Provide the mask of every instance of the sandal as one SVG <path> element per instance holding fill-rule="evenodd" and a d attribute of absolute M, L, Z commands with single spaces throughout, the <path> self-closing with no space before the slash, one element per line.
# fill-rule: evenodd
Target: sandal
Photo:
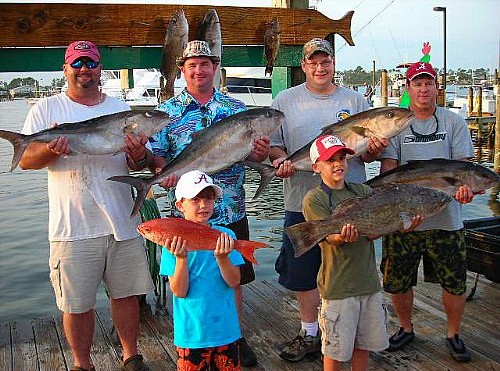
<path fill-rule="evenodd" d="M 150 369 L 144 362 L 143 356 L 139 354 L 138 354 L 128 358 L 127 360 L 123 361 L 121 366 L 120 369 L 122 371 L 150 371 Z"/>
<path fill-rule="evenodd" d="M 446 344 L 449 350 L 450 354 L 456 361 L 461 362 L 468 362 L 471 358 L 470 354 L 466 348 L 464 342 L 460 339 L 458 334 L 456 334 L 451 338 L 446 338 Z"/>
<path fill-rule="evenodd" d="M 386 350 L 390 352 L 399 350 L 409 343 L 414 340 L 415 336 L 415 334 L 413 330 L 413 327 L 411 332 L 405 332 L 403 328 L 404 327 L 400 327 L 398 331 L 389 338 L 389 346 Z"/>

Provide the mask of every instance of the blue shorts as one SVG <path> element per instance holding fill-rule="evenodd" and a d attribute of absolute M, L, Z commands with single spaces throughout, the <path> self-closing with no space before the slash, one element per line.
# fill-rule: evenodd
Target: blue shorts
<path fill-rule="evenodd" d="M 308 291 L 317 288 L 317 276 L 321 263 L 321 251 L 319 245 L 315 245 L 312 249 L 298 258 L 294 258 L 294 249 L 285 231 L 284 230 L 282 246 L 278 257 L 275 264 L 275 270 L 279 275 L 278 282 L 287 289 L 294 291 Z M 285 211 L 285 217 L 284 226 L 285 228 L 305 221 L 303 214 L 298 212 Z"/>

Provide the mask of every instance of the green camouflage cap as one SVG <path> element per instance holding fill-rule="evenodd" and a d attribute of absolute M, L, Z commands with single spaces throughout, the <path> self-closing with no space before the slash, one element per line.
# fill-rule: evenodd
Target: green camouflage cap
<path fill-rule="evenodd" d="M 199 57 L 207 57 L 211 59 L 215 63 L 219 63 L 221 59 L 217 56 L 212 54 L 209 44 L 205 41 L 198 40 L 194 40 L 189 42 L 186 47 L 183 53 L 182 57 L 177 58 L 176 61 L 177 66 L 181 67 L 188 58 Z"/>
<path fill-rule="evenodd" d="M 303 50 L 303 60 L 305 60 L 310 59 L 310 58 L 314 53 L 319 51 L 322 52 L 326 53 L 331 56 L 333 57 L 333 50 L 331 45 L 327 40 L 319 38 L 313 38 L 304 45 Z"/>

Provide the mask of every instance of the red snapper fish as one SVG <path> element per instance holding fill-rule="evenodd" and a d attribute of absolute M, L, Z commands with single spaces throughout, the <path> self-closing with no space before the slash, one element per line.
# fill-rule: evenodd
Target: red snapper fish
<path fill-rule="evenodd" d="M 214 250 L 216 245 L 217 240 L 222 231 L 181 218 L 160 218 L 147 221 L 139 225 L 137 229 L 142 236 L 156 244 L 164 246 L 167 239 L 171 239 L 175 236 L 180 236 L 187 241 L 187 251 L 206 250 Z M 261 242 L 242 240 L 235 240 L 235 249 L 243 255 L 246 259 L 254 264 L 258 264 L 254 256 L 254 251 L 259 248 L 270 247 L 269 245 Z"/>

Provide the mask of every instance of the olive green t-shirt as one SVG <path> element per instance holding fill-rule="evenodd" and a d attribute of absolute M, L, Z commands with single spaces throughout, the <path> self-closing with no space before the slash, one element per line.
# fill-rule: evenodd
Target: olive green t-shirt
<path fill-rule="evenodd" d="M 317 279 L 318 287 L 321 297 L 328 300 L 337 300 L 349 297 L 367 295 L 380 291 L 381 287 L 377 273 L 374 246 L 373 242 L 361 235 L 357 241 L 350 243 L 344 243 L 338 246 L 332 245 L 325 240 L 319 243 L 321 248 L 322 260 Z M 364 184 L 346 183 L 346 187 L 340 190 L 329 189 L 325 185 L 316 187 L 306 194 L 303 204 L 303 212 L 306 220 L 321 220 L 329 218 L 336 205 L 342 201 L 353 197 L 369 195 L 372 189 Z"/>

